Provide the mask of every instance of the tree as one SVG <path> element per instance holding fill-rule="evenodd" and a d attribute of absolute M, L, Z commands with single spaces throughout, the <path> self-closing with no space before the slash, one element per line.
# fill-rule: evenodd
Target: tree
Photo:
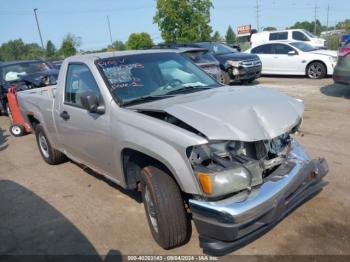
<path fill-rule="evenodd" d="M 156 6 L 157 10 L 154 18 L 154 23 L 157 23 L 163 39 L 168 43 L 200 41 L 201 40 L 205 41 L 209 40 L 212 29 L 210 25 L 210 9 L 212 6 L 211 0 L 157 0 L 157 4 Z"/>
<path fill-rule="evenodd" d="M 59 52 L 62 56 L 66 57 L 74 55 L 77 53 L 77 49 L 79 48 L 81 44 L 81 40 L 80 37 L 78 37 L 72 34 L 67 34 L 65 38 L 63 39 Z"/>
<path fill-rule="evenodd" d="M 1 60 L 9 61 L 14 60 L 34 59 L 38 59 L 43 58 L 44 54 L 44 50 L 37 44 L 36 43 L 26 44 L 21 40 L 23 39 L 15 39 L 17 40 L 12 40 L 7 42 L 7 43 L 2 44 L 0 48 L 0 54 Z"/>
<path fill-rule="evenodd" d="M 217 31 L 216 30 L 211 38 L 211 41 L 214 42 L 221 42 L 223 40 L 219 32 Z"/>
<path fill-rule="evenodd" d="M 266 27 L 262 30 L 265 31 L 276 31 L 277 29 L 278 28 L 271 26 L 267 26 L 269 27 Z"/>
<path fill-rule="evenodd" d="M 336 29 L 344 29 L 348 31 L 350 31 L 350 19 L 347 19 L 343 21 L 336 24 Z"/>
<path fill-rule="evenodd" d="M 227 44 L 233 44 L 236 40 L 236 36 L 231 26 L 229 26 L 226 33 L 225 38 Z"/>
<path fill-rule="evenodd" d="M 142 49 L 144 48 L 153 46 L 154 44 L 149 34 L 144 32 L 140 32 L 142 33 L 134 33 L 130 34 L 127 43 L 127 48 L 130 49 Z"/>
<path fill-rule="evenodd" d="M 117 41 L 113 42 L 113 46 L 114 50 L 126 50 L 127 47 L 126 46 L 122 41 L 118 41 L 117 39 Z"/>
<path fill-rule="evenodd" d="M 305 21 L 301 22 L 296 22 L 292 27 L 291 25 L 290 29 L 303 29 L 308 31 L 314 33 L 315 23 L 314 21 L 311 22 Z M 322 28 L 322 26 L 319 20 L 316 20 L 316 35 L 320 35 Z"/>
<path fill-rule="evenodd" d="M 46 49 L 46 57 L 48 58 L 52 58 L 56 57 L 56 48 L 54 44 L 53 44 L 51 40 L 49 40 L 48 42 L 47 40 Z"/>

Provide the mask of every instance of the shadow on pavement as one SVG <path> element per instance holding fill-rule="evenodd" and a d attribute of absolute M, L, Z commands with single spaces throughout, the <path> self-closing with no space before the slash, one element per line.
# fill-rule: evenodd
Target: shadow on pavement
<path fill-rule="evenodd" d="M 0 127 L 0 151 L 2 151 L 6 149 L 7 149 L 8 145 L 9 144 L 5 144 L 7 141 L 7 139 L 10 135 L 5 134 L 6 130 Z"/>
<path fill-rule="evenodd" d="M 89 241 L 66 217 L 44 200 L 34 193 L 26 188 L 14 182 L 3 179 L 0 183 L 0 261 L 17 261 L 16 259 L 22 259 L 26 261 L 49 261 L 57 259 L 64 261 L 121 261 L 121 253 L 116 250 L 110 250 L 104 258 L 99 255 L 93 246 Z"/>
<path fill-rule="evenodd" d="M 128 196 L 133 199 L 138 203 L 142 203 L 142 197 L 140 192 L 136 190 L 127 190 L 123 188 L 117 184 L 110 180 L 104 176 L 96 172 L 88 167 L 75 162 L 71 160 L 70 159 L 71 163 L 72 163 L 78 166 L 83 169 L 86 173 L 106 183 L 110 186 L 118 190 L 122 193 Z"/>
<path fill-rule="evenodd" d="M 336 97 L 342 97 L 348 99 L 350 99 L 350 86 L 337 84 L 333 84 L 325 86 L 324 86 L 320 88 L 321 93 L 325 94 L 324 95 Z"/>

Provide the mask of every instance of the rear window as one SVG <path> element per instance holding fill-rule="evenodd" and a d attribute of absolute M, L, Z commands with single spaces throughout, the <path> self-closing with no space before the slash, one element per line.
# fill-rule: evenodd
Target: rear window
<path fill-rule="evenodd" d="M 200 51 L 189 51 L 191 52 L 187 52 L 183 53 L 184 56 L 188 58 L 192 61 L 197 64 L 209 63 L 213 63 L 217 62 L 215 58 L 213 56 L 206 52 Z"/>
<path fill-rule="evenodd" d="M 288 32 L 279 32 L 275 33 L 270 33 L 269 40 L 287 40 L 288 38 Z"/>
<path fill-rule="evenodd" d="M 263 45 L 253 48 L 251 51 L 251 53 L 256 54 L 272 54 L 272 45 L 270 44 L 265 44 L 267 45 Z"/>

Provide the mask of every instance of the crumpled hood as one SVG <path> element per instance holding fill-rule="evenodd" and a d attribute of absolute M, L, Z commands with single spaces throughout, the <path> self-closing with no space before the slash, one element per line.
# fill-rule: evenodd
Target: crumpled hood
<path fill-rule="evenodd" d="M 304 107 L 302 102 L 271 89 L 267 88 L 250 86 L 232 87 L 225 86 L 204 91 L 197 92 L 185 95 L 179 95 L 175 97 L 137 105 L 129 107 L 133 109 L 164 111 L 174 116 L 201 132 L 210 140 L 225 140 L 256 141 L 270 139 L 289 131 L 299 122 L 302 117 Z"/>

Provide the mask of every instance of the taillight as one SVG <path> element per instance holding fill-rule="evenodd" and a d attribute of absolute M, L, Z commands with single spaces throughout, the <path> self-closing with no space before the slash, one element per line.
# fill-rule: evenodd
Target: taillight
<path fill-rule="evenodd" d="M 339 51 L 338 55 L 340 56 L 338 57 L 344 57 L 350 54 L 350 48 L 341 48 Z"/>

